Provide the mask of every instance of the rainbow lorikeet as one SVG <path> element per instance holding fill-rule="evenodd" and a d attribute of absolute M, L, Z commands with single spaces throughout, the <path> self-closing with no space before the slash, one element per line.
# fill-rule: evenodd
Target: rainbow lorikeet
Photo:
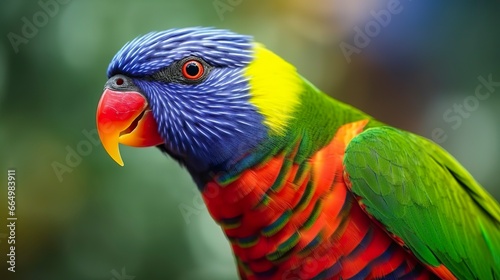
<path fill-rule="evenodd" d="M 116 162 L 124 165 L 118 149 L 119 143 L 139 147 L 156 146 L 182 164 L 188 170 L 201 192 L 211 216 L 220 225 L 232 247 L 241 279 L 500 279 L 500 206 L 451 155 L 430 140 L 386 125 L 358 110 L 329 97 L 297 73 L 294 67 L 248 36 L 211 28 L 184 28 L 150 33 L 130 41 L 112 59 L 107 72 L 108 80 L 97 110 L 97 126 L 103 146 Z"/>

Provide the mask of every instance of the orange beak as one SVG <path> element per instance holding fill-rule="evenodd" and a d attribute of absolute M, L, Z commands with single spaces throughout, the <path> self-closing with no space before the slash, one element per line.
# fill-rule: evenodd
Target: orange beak
<path fill-rule="evenodd" d="M 116 91 L 106 88 L 102 95 L 98 105 L 96 117 L 98 133 L 104 148 L 107 152 L 119 165 L 123 166 L 124 164 L 119 151 L 119 143 L 130 146 L 137 147 L 146 147 L 155 146 L 164 143 L 164 141 L 158 132 L 158 127 L 151 110 L 148 105 L 146 98 L 140 93 L 133 91 Z"/>

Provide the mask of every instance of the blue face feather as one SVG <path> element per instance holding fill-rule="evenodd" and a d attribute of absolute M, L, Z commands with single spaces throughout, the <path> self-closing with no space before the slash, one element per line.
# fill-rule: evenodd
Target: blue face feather
<path fill-rule="evenodd" d="M 157 122 L 159 132 L 166 141 L 165 146 L 166 151 L 187 166 L 191 173 L 215 172 L 226 169 L 260 143 L 267 136 L 267 129 L 263 123 L 263 117 L 250 102 L 250 85 L 248 79 L 244 74 L 246 68 L 253 59 L 253 45 L 251 37 L 239 35 L 228 31 L 208 28 L 187 28 L 148 33 L 126 44 L 114 57 L 108 68 L 108 78 L 118 74 L 128 76 L 147 99 Z M 189 83 L 180 79 L 182 62 L 187 59 L 197 59 L 206 64 L 206 74 L 203 79 L 195 83 Z"/>

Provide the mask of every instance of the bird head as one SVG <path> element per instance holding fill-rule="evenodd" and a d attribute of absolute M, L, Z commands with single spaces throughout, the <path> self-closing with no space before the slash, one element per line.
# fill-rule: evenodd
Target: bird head
<path fill-rule="evenodd" d="M 262 143 L 267 137 L 285 135 L 288 124 L 293 120 L 293 112 L 298 104 L 303 82 L 295 68 L 261 45 L 253 41 L 252 37 L 241 35 L 225 30 L 209 28 L 184 28 L 151 33 L 138 37 L 124 45 L 111 61 L 107 71 L 108 79 L 97 110 L 97 128 L 104 147 L 108 153 L 118 164 L 124 165 L 119 150 L 119 144 L 140 147 L 158 146 L 190 169 L 199 172 L 226 168 Z"/>

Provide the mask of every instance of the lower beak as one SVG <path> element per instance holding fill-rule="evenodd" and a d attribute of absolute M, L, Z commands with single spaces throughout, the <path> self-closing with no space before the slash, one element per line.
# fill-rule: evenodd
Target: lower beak
<path fill-rule="evenodd" d="M 98 104 L 96 119 L 98 133 L 104 148 L 107 152 L 119 165 L 123 166 L 124 164 L 119 151 L 119 143 L 130 146 L 137 147 L 146 147 L 155 146 L 164 143 L 164 141 L 158 132 L 158 127 L 151 110 L 148 105 L 146 98 L 140 93 L 133 91 L 124 92 L 105 89 Z"/>

